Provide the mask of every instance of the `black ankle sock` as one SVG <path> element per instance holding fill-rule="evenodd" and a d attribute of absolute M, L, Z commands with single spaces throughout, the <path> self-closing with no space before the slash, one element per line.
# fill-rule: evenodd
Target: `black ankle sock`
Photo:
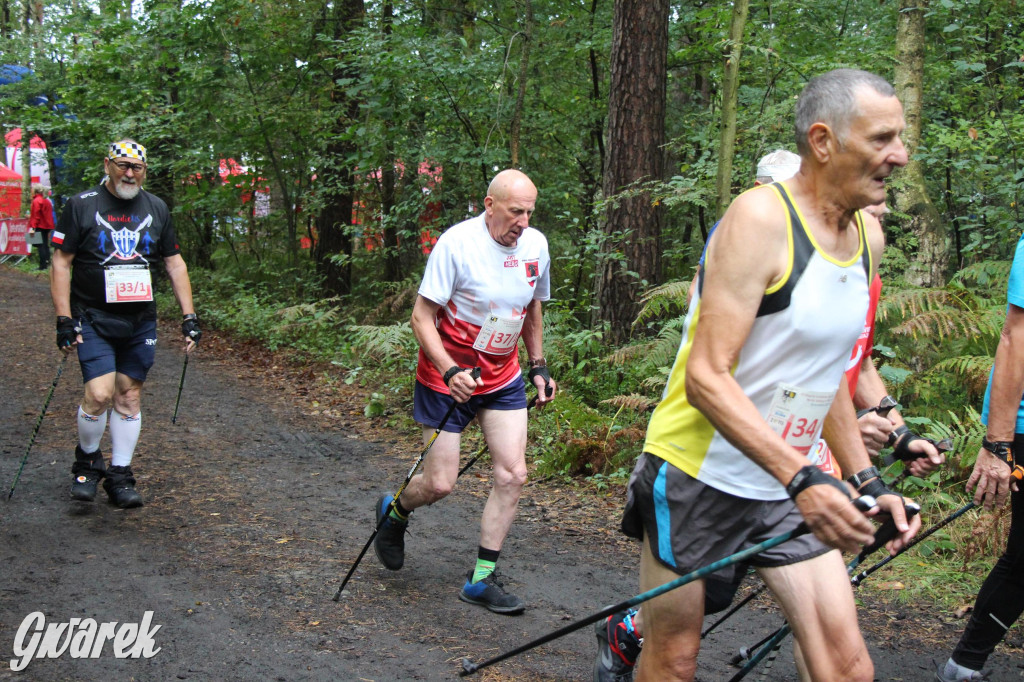
<path fill-rule="evenodd" d="M 412 511 L 406 509 L 401 503 L 399 499 L 394 502 L 394 507 L 398 514 L 403 518 L 407 518 Z"/>
<path fill-rule="evenodd" d="M 500 554 L 500 550 L 493 550 L 485 548 L 482 546 L 478 546 L 478 560 L 488 561 L 493 563 L 497 563 Z"/>

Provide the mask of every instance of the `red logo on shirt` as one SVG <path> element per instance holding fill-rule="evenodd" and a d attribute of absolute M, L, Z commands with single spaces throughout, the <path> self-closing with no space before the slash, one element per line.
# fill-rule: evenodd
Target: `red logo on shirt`
<path fill-rule="evenodd" d="M 527 279 L 530 286 L 534 286 L 539 276 L 539 260 L 533 260 L 529 261 L 524 261 L 525 270 Z"/>
<path fill-rule="evenodd" d="M 515 256 L 510 254 L 504 262 L 504 268 L 514 268 L 518 267 L 518 261 Z"/>

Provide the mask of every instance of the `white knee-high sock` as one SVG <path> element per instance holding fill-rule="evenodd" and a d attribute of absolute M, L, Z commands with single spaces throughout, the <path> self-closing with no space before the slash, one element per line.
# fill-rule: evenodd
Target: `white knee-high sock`
<path fill-rule="evenodd" d="M 110 423 L 111 449 L 111 466 L 126 466 L 130 465 L 141 430 L 141 411 L 135 415 L 127 416 L 123 415 L 112 409 Z"/>
<path fill-rule="evenodd" d="M 80 405 L 78 412 L 77 419 L 79 445 L 84 453 L 92 453 L 98 450 L 102 436 L 107 424 L 107 411 L 103 410 L 100 415 L 96 416 L 87 414 Z"/>

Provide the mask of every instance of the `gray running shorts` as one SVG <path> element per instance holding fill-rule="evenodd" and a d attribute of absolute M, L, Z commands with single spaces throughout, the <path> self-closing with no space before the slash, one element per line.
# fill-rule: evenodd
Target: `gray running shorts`
<path fill-rule="evenodd" d="M 803 519 L 795 505 L 791 500 L 772 501 L 750 500 L 719 491 L 693 478 L 655 455 L 644 452 L 637 463 L 627 488 L 627 501 L 621 528 L 627 536 L 641 539 L 646 533 L 653 555 L 668 569 L 683 575 L 795 528 Z M 714 575 L 723 580 L 734 580 L 737 574 L 743 576 L 748 566 L 775 567 L 804 561 L 828 552 L 830 548 L 809 533 L 776 546 L 752 557 L 743 564 L 722 569 Z"/>

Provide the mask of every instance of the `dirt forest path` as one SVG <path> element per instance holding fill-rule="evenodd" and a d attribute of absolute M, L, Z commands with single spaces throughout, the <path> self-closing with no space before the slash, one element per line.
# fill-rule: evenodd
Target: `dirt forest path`
<path fill-rule="evenodd" d="M 457 593 L 475 555 L 479 516 L 487 490 L 486 466 L 475 466 L 448 500 L 417 512 L 402 572 L 384 571 L 370 551 L 338 604 L 330 599 L 372 529 L 372 504 L 378 495 L 400 483 L 419 450 L 416 434 L 395 432 L 362 417 L 363 397 L 354 391 L 335 393 L 278 357 L 206 332 L 200 350 L 190 361 L 177 426 L 170 423 L 183 360 L 175 325 L 163 323 L 156 364 L 143 391 L 143 432 L 133 464 L 146 505 L 126 512 L 107 505 L 102 490 L 92 504 L 71 501 L 68 494 L 81 376 L 74 356 L 67 364 L 11 502 L 5 500 L 60 358 L 53 345 L 53 317 L 46 279 L 0 265 L 0 486 L 0 680 L 456 680 L 463 655 L 481 661 L 634 595 L 637 548 L 616 532 L 622 490 L 606 497 L 582 496 L 562 485 L 540 482 L 527 488 L 500 566 L 529 607 L 524 616 L 504 617 L 458 601 Z M 21 673 L 9 669 L 19 625 L 34 611 L 43 611 L 48 623 L 66 623 L 75 618 L 137 623 L 151 610 L 159 654 L 147 659 L 116 659 L 109 644 L 97 659 L 36 659 Z M 861 615 L 881 680 L 928 680 L 932 663 L 954 641 L 962 621 L 896 606 L 873 605 Z M 589 680 L 595 644 L 590 627 L 478 673 L 480 680 Z M 759 640 L 781 622 L 767 601 L 745 609 L 705 641 L 698 679 L 708 682 L 729 679 L 732 652 Z M 1018 634 L 1015 647 L 1003 647 L 994 658 L 996 681 L 1024 680 Z M 764 680 L 796 680 L 787 644 Z"/>

